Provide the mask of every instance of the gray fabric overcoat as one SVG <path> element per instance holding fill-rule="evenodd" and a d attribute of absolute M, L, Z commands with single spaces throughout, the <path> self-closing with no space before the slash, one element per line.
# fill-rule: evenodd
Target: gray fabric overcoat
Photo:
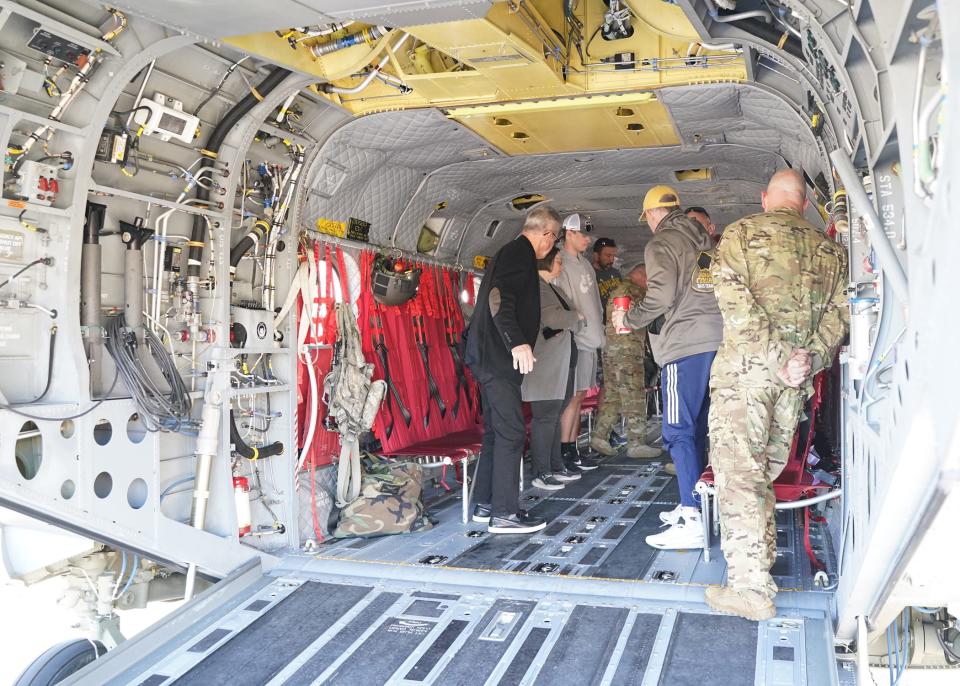
<path fill-rule="evenodd" d="M 535 363 L 531 372 L 523 377 L 521 389 L 523 401 L 562 400 L 565 395 L 570 367 L 571 343 L 572 337 L 581 327 L 583 323 L 575 309 L 565 309 L 551 286 L 541 278 L 539 282 L 541 310 L 541 322 L 534 350 Z M 548 339 L 544 337 L 544 329 L 562 330 Z"/>

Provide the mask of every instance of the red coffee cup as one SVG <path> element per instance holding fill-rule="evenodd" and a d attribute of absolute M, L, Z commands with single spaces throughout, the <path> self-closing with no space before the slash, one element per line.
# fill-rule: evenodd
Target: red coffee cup
<path fill-rule="evenodd" d="M 613 305 L 616 310 L 624 311 L 625 312 L 629 310 L 631 302 L 631 298 L 628 296 L 620 296 L 613 298 Z M 623 334 L 630 333 L 631 329 L 627 327 L 620 327 L 616 330 L 618 334 Z"/>

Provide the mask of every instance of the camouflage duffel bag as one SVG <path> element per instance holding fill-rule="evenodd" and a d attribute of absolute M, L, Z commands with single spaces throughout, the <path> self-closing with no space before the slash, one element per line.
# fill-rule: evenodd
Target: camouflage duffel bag
<path fill-rule="evenodd" d="M 394 463 L 376 462 L 364 475 L 359 497 L 342 509 L 334 536 L 338 538 L 379 536 L 412 532 L 430 528 L 431 523 L 425 515 L 421 497 L 423 474 L 421 466 L 415 463 Z"/>

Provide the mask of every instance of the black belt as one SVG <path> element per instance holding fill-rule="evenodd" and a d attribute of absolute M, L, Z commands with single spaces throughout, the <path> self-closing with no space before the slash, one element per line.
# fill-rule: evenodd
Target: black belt
<path fill-rule="evenodd" d="M 406 426 L 409 427 L 412 417 L 402 400 L 401 396 L 391 377 L 389 369 L 388 353 L 383 332 L 382 321 L 378 312 L 371 320 L 373 327 L 373 336 L 374 348 L 381 362 L 384 378 L 389 391 L 387 398 L 388 413 L 390 417 L 390 421 L 385 430 L 385 436 L 388 440 L 392 433 L 394 425 L 393 406 L 391 398 L 395 401 Z"/>
<path fill-rule="evenodd" d="M 412 317 L 414 333 L 417 345 L 423 365 L 428 385 L 429 396 L 426 411 L 424 418 L 424 428 L 429 427 L 430 411 L 430 399 L 434 400 L 439 408 L 441 418 L 445 418 L 446 407 L 440 395 L 439 390 L 432 376 L 429 363 L 429 347 L 427 343 L 426 332 L 424 320 L 422 315 L 415 315 Z"/>

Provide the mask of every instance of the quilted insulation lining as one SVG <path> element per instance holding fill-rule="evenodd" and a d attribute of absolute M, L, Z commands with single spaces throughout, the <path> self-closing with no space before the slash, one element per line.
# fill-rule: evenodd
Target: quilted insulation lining
<path fill-rule="evenodd" d="M 781 98 L 757 86 L 742 84 L 714 84 L 662 89 L 657 95 L 671 114 L 682 142 L 680 146 L 508 157 L 488 149 L 488 159 L 477 159 L 476 151 L 485 144 L 471 132 L 434 109 L 373 114 L 346 124 L 329 138 L 311 169 L 303 219 L 309 226 L 319 217 L 343 221 L 353 216 L 372 223 L 371 241 L 414 251 L 423 222 L 432 214 L 450 219 L 437 254 L 467 263 L 477 254 L 491 254 L 518 233 L 523 216 L 508 205 L 512 196 L 536 192 L 547 196 L 561 213 L 580 211 L 589 215 L 599 235 L 611 236 L 621 244 L 625 261 L 639 257 L 650 233 L 636 221 L 644 192 L 655 183 L 676 183 L 684 204 L 706 206 L 719 227 L 759 208 L 759 194 L 772 172 L 788 163 L 802 166 L 812 178 L 825 169 L 825 161 L 817 142 L 801 116 Z M 675 170 L 710 167 L 711 180 L 676 182 Z M 490 240 L 483 233 L 493 219 L 503 223 Z M 704 140 L 724 141 L 699 147 Z"/>

